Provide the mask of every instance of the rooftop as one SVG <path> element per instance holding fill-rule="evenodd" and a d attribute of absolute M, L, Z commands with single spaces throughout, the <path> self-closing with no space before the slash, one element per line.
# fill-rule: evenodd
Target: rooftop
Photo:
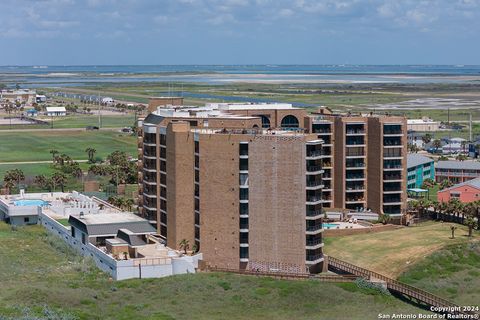
<path fill-rule="evenodd" d="M 439 169 L 455 169 L 462 170 L 460 169 L 473 170 L 480 170 L 480 162 L 476 161 L 459 161 L 449 160 L 447 161 L 440 161 L 436 164 L 436 168 Z"/>
<path fill-rule="evenodd" d="M 410 168 L 425 164 L 434 161 L 432 158 L 418 154 L 408 154 L 407 157 L 407 168 Z"/>
<path fill-rule="evenodd" d="M 128 229 L 133 234 L 153 234 L 157 231 L 150 225 L 148 221 L 135 215 L 128 213 L 101 213 L 99 214 L 70 215 L 69 220 L 70 224 L 86 233 L 90 236 L 103 235 L 117 235 L 118 231 L 122 229 Z"/>
<path fill-rule="evenodd" d="M 427 119 L 425 118 L 423 119 L 407 119 L 407 124 L 437 124 L 441 123 L 439 121 L 435 121 L 431 119 Z"/>
<path fill-rule="evenodd" d="M 441 190 L 438 192 L 444 192 L 450 190 L 455 189 L 459 187 L 466 186 L 470 186 L 472 187 L 480 190 L 480 177 L 461 183 L 457 184 L 449 188 L 443 189 L 445 190 Z"/>

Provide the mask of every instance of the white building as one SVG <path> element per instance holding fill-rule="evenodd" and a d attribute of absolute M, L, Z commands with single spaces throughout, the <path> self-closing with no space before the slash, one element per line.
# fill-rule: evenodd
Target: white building
<path fill-rule="evenodd" d="M 419 119 L 408 119 L 407 122 L 407 130 L 426 132 L 429 132 L 438 131 L 440 127 L 440 122 L 432 120 L 432 119 L 424 117 L 425 118 Z"/>
<path fill-rule="evenodd" d="M 108 105 L 113 104 L 114 104 L 114 99 L 110 97 L 105 97 L 101 99 L 101 103 L 104 104 Z"/>
<path fill-rule="evenodd" d="M 64 107 L 46 107 L 46 115 L 51 117 L 66 116 L 66 108 Z"/>

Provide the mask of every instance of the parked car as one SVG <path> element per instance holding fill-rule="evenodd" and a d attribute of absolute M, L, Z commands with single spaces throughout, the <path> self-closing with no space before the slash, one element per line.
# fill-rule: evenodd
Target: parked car
<path fill-rule="evenodd" d="M 88 126 L 87 125 L 86 130 L 99 130 L 99 127 L 95 126 Z"/>

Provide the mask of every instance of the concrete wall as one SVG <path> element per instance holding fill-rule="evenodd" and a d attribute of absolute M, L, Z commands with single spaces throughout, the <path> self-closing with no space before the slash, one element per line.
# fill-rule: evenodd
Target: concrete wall
<path fill-rule="evenodd" d="M 300 136 L 257 136 L 249 145 L 249 268 L 268 271 L 272 268 L 288 272 L 304 272 L 306 256 L 305 246 L 306 210 L 306 181 L 305 177 L 306 163 L 305 158 L 306 148 L 304 138 Z"/>
<path fill-rule="evenodd" d="M 173 275 L 183 273 L 194 273 L 198 265 L 198 261 L 202 259 L 202 254 L 191 257 L 186 257 L 167 259 L 169 263 L 163 264 L 155 264 L 156 259 L 140 259 L 124 260 L 118 261 L 108 255 L 98 248 L 87 241 L 84 245 L 82 239 L 81 233 L 77 228 L 75 237 L 72 237 L 70 227 L 66 227 L 56 221 L 43 213 L 40 216 L 40 224 L 44 226 L 47 231 L 63 239 L 69 245 L 83 255 L 92 258 L 98 268 L 111 275 L 114 280 L 121 280 L 135 278 L 155 278 Z"/>

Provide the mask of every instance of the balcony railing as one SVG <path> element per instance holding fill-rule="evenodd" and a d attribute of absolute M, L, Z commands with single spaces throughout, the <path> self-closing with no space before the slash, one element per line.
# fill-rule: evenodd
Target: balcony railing
<path fill-rule="evenodd" d="M 307 246 L 313 246 L 323 243 L 323 239 L 316 239 L 314 240 L 307 240 L 306 243 Z"/>
<path fill-rule="evenodd" d="M 319 254 L 315 255 L 307 255 L 306 257 L 307 261 L 315 261 L 319 260 L 323 258 L 323 254 Z"/>
<path fill-rule="evenodd" d="M 346 131 L 346 134 L 365 134 L 365 130 L 363 129 L 350 129 Z"/>
<path fill-rule="evenodd" d="M 383 179 L 386 180 L 402 180 L 402 176 L 400 175 L 384 175 Z"/>
<path fill-rule="evenodd" d="M 365 178 L 365 175 L 363 174 L 348 174 L 350 175 L 346 175 L 346 179 L 361 179 Z"/>
<path fill-rule="evenodd" d="M 322 170 L 322 166 L 308 166 L 307 169 L 308 172 L 316 172 Z"/>
<path fill-rule="evenodd" d="M 323 185 L 324 184 L 320 181 L 309 181 L 306 183 L 307 187 L 315 187 Z"/>
<path fill-rule="evenodd" d="M 366 166 L 367 165 L 363 162 L 347 162 L 346 164 L 346 168 L 361 168 Z"/>
<path fill-rule="evenodd" d="M 322 152 L 319 150 L 316 150 L 312 151 L 308 151 L 307 153 L 307 157 L 317 157 L 322 155 Z"/>
<path fill-rule="evenodd" d="M 318 216 L 323 214 L 321 210 L 307 210 L 306 213 L 307 216 L 310 217 Z"/>
<path fill-rule="evenodd" d="M 306 229 L 306 231 L 313 232 L 313 231 L 317 231 L 322 229 L 322 224 L 317 224 L 319 225 L 309 226 L 307 224 Z"/>

